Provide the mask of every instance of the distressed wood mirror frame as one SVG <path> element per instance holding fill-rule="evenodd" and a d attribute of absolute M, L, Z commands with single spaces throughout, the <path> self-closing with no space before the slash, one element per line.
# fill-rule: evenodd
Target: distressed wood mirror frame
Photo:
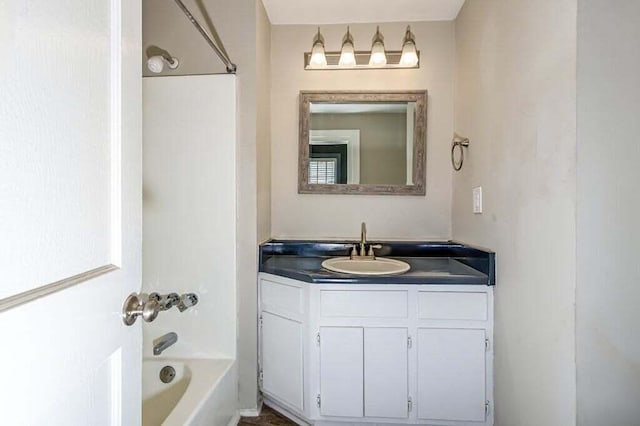
<path fill-rule="evenodd" d="M 420 91 L 301 91 L 299 97 L 299 150 L 298 173 L 298 193 L 305 194 L 346 194 L 423 196 L 426 192 L 426 132 L 427 90 Z M 315 103 L 379 103 L 396 103 L 415 102 L 414 136 L 413 147 L 413 185 L 383 184 L 309 184 L 310 148 L 309 142 L 311 121 L 310 104 Z"/>

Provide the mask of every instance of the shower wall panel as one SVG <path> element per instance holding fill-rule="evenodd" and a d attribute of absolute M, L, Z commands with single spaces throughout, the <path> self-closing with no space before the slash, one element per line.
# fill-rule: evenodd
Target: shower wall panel
<path fill-rule="evenodd" d="M 153 340 L 168 332 L 177 332 L 179 341 L 162 354 L 167 357 L 194 358 L 236 358 L 236 81 L 233 75 L 201 75 L 199 76 L 147 77 L 143 79 L 144 127 L 143 164 L 144 168 L 143 291 L 165 293 L 196 293 L 200 299 L 197 305 L 183 312 L 175 308 L 162 312 L 154 322 L 144 324 L 144 356 L 151 356 Z"/>

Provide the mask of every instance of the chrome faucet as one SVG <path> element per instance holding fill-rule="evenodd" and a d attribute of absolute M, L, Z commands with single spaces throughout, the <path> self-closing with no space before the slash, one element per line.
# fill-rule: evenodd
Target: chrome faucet
<path fill-rule="evenodd" d="M 158 338 L 153 341 L 153 355 L 159 355 L 165 350 L 169 347 L 173 345 L 177 342 L 178 338 L 177 334 L 174 332 L 170 332 Z"/>

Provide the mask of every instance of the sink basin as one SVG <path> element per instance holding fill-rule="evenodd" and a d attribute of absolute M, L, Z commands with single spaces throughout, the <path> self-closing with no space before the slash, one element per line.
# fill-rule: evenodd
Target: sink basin
<path fill-rule="evenodd" d="M 322 267 L 331 271 L 342 273 L 358 275 L 391 275 L 404 273 L 410 269 L 410 265 L 405 262 L 388 258 L 364 259 L 352 259 L 348 257 L 329 258 L 322 262 Z"/>

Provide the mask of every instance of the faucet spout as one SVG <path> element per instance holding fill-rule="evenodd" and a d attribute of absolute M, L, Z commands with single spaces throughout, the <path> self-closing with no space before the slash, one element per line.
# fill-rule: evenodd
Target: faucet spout
<path fill-rule="evenodd" d="M 362 222 L 361 227 L 361 231 L 360 252 L 360 256 L 365 256 L 366 254 L 366 243 L 367 245 L 366 238 L 366 223 Z"/>
<path fill-rule="evenodd" d="M 153 354 L 157 356 L 161 354 L 165 350 L 169 347 L 176 343 L 178 339 L 177 333 L 174 332 L 170 332 L 158 338 L 153 341 L 154 346 L 153 347 Z"/>

